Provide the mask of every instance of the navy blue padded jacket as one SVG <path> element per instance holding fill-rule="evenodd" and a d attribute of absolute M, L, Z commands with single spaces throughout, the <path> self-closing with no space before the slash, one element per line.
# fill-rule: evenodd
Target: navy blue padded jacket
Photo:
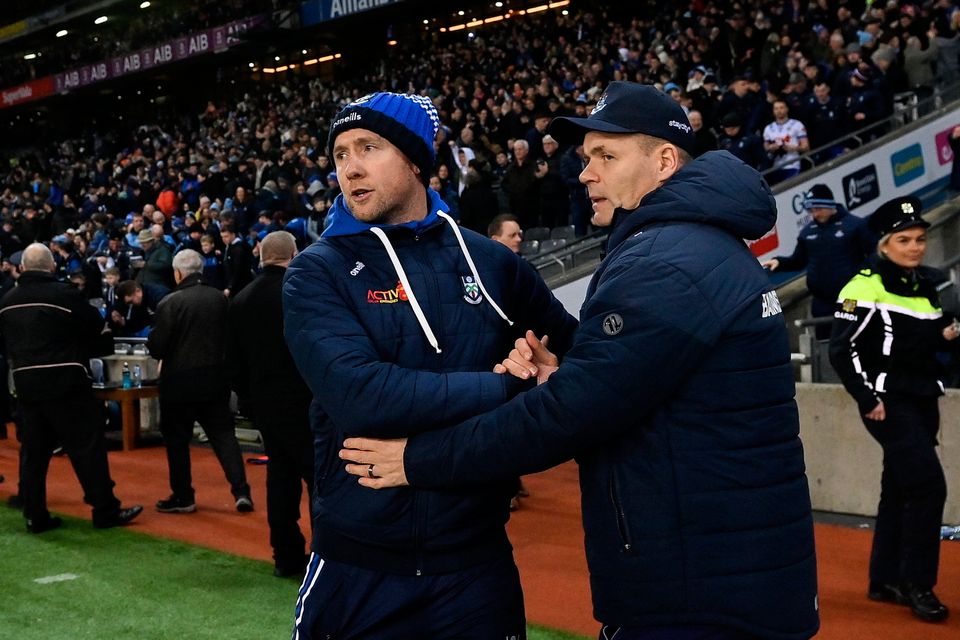
<path fill-rule="evenodd" d="M 297 366 L 315 397 L 310 417 L 315 441 L 316 482 L 313 550 L 324 558 L 397 574 L 445 573 L 485 562 L 511 549 L 504 530 L 515 478 L 457 490 L 394 489 L 376 492 L 360 487 L 336 454 L 348 436 L 401 437 L 443 427 L 498 406 L 530 385 L 492 371 L 527 329 L 549 334 L 563 352 L 569 347 L 576 324 L 533 269 L 504 246 L 456 225 L 446 214 L 447 206 L 429 189 L 430 213 L 421 221 L 395 226 L 370 226 L 353 218 L 340 195 L 332 207 L 333 220 L 321 239 L 295 258 L 286 272 L 283 291 L 286 340 Z"/>
<path fill-rule="evenodd" d="M 776 221 L 775 201 L 759 174 L 726 152 L 710 152 L 691 162 L 629 212 L 623 212 L 610 237 L 610 252 L 591 282 L 572 347 L 548 382 L 495 410 L 450 429 L 414 436 L 405 451 L 405 471 L 413 487 L 454 486 L 539 471 L 575 456 L 579 462 L 586 550 L 596 619 L 611 626 L 714 625 L 765 638 L 800 639 L 812 636 L 819 627 L 813 529 L 786 328 L 776 293 L 742 238 L 760 238 Z"/>

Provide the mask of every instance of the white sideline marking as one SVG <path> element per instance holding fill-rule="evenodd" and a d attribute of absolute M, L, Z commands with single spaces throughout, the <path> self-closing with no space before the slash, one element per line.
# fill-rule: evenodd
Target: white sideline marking
<path fill-rule="evenodd" d="M 34 579 L 34 582 L 40 584 L 49 584 L 59 582 L 74 580 L 78 578 L 78 575 L 70 573 L 63 573 L 65 574 L 52 575 Z"/>

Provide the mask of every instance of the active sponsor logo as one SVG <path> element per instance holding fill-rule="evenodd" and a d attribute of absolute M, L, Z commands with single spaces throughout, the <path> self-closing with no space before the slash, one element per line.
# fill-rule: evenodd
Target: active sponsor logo
<path fill-rule="evenodd" d="M 391 290 L 384 290 L 380 291 L 374 290 L 368 290 L 367 297 L 367 302 L 373 304 L 392 304 L 409 300 L 401 282 L 398 282 L 395 288 Z"/>
<path fill-rule="evenodd" d="M 768 318 L 782 313 L 782 308 L 779 300 L 776 291 L 770 291 L 762 294 L 762 318 Z"/>
<path fill-rule="evenodd" d="M 955 127 L 951 127 L 936 134 L 935 141 L 938 161 L 941 166 L 952 162 L 954 158 L 954 154 L 949 142 Z"/>
<path fill-rule="evenodd" d="M 920 177 L 925 173 L 925 169 L 921 145 L 916 143 L 891 155 L 891 165 L 893 173 L 894 184 L 898 187 Z"/>
<path fill-rule="evenodd" d="M 847 209 L 851 211 L 862 205 L 878 198 L 880 194 L 879 182 L 875 165 L 872 163 L 842 178 L 842 185 Z"/>

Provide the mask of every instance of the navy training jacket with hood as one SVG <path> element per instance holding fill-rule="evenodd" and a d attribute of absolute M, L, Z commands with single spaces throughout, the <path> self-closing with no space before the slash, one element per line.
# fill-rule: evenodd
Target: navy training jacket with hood
<path fill-rule="evenodd" d="M 795 250 L 791 256 L 777 256 L 779 271 L 792 271 L 807 268 L 807 288 L 814 297 L 831 304 L 836 303 L 839 292 L 866 262 L 876 249 L 877 239 L 869 229 L 865 220 L 850 213 L 841 205 L 837 205 L 837 212 L 822 224 L 812 219 L 799 233 Z"/>
<path fill-rule="evenodd" d="M 758 238 L 775 224 L 775 201 L 758 173 L 726 152 L 709 152 L 684 167 L 631 212 L 622 212 L 610 239 L 610 252 L 590 284 L 573 345 L 550 380 L 496 410 L 452 428 L 413 437 L 405 450 L 405 470 L 413 487 L 456 486 L 539 471 L 576 456 L 579 463 L 586 548 L 596 619 L 613 627 L 717 625 L 765 638 L 798 639 L 811 637 L 819 627 L 813 529 L 786 328 L 779 303 L 766 275 L 741 238 Z"/>
<path fill-rule="evenodd" d="M 373 492 L 358 485 L 337 455 L 346 436 L 397 438 L 447 426 L 499 406 L 531 384 L 491 372 L 528 328 L 551 336 L 550 344 L 566 352 L 576 324 L 532 268 L 503 245 L 454 224 L 438 195 L 428 189 L 430 213 L 421 221 L 391 226 L 372 226 L 355 220 L 339 195 L 331 209 L 332 223 L 319 240 L 294 259 L 286 273 L 283 288 L 285 336 L 295 362 L 314 395 L 311 419 L 315 443 L 316 488 L 313 550 L 322 558 L 397 574 L 441 574 L 486 562 L 511 550 L 504 529 L 515 479 L 457 490 L 436 491 L 405 488 Z"/>

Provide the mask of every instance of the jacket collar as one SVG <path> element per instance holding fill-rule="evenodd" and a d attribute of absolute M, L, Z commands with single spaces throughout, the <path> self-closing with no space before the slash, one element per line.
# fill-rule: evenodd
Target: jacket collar
<path fill-rule="evenodd" d="M 197 285 L 204 284 L 202 280 L 202 273 L 195 273 L 189 275 L 185 278 L 176 286 L 176 290 L 180 290 L 195 286 Z"/>
<path fill-rule="evenodd" d="M 19 283 L 52 282 L 57 282 L 55 274 L 48 272 L 31 270 L 21 273 L 17 281 Z"/>

